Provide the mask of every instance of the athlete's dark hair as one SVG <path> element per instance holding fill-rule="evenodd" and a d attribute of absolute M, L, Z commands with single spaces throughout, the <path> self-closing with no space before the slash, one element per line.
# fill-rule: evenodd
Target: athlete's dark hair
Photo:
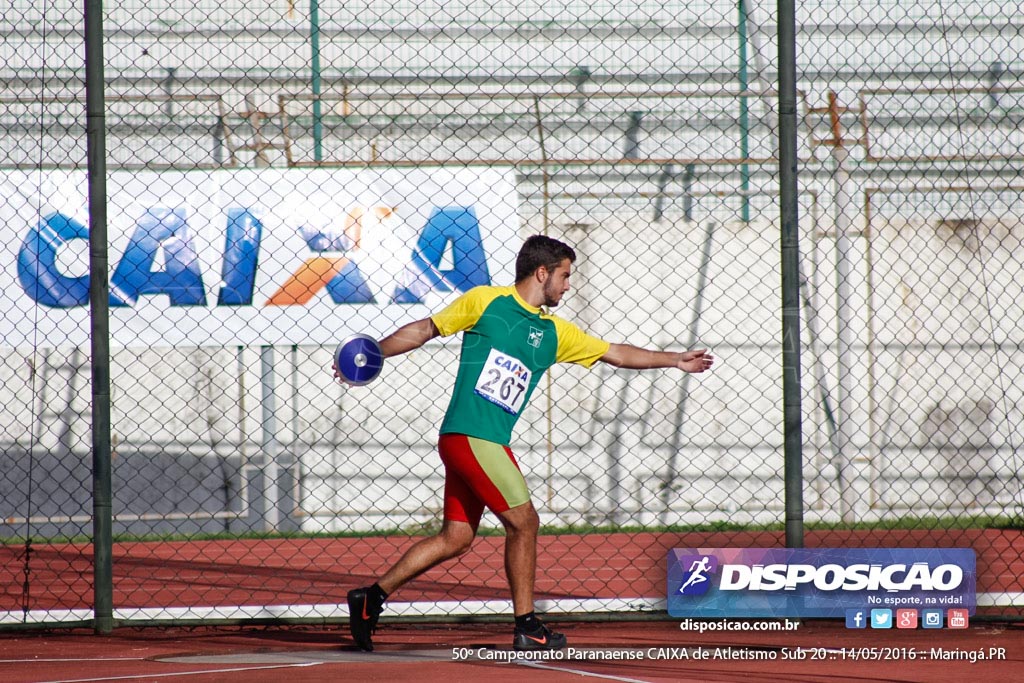
<path fill-rule="evenodd" d="M 533 235 L 526 240 L 519 251 L 516 262 L 516 283 L 520 282 L 530 276 L 540 267 L 545 267 L 548 271 L 552 271 L 566 259 L 574 263 L 576 259 L 575 251 L 568 245 L 555 239 L 542 235 Z"/>

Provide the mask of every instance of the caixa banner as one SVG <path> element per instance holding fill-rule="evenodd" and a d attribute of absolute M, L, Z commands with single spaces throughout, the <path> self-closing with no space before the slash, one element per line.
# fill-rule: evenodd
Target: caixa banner
<path fill-rule="evenodd" d="M 375 170 L 277 169 L 174 172 L 112 172 L 107 179 L 111 342 L 119 346 L 291 344 L 329 344 L 355 331 L 382 337 L 400 323 L 423 317 L 470 287 L 482 284 L 512 284 L 519 239 L 514 180 L 511 170 L 421 168 Z M 49 346 L 89 344 L 89 275 L 87 181 L 85 172 L 52 171 L 20 172 L 0 173 L 0 323 L 5 347 L 32 341 Z"/>
<path fill-rule="evenodd" d="M 669 615 L 677 617 L 845 617 L 848 609 L 940 609 L 959 608 L 974 613 L 976 601 L 976 556 L 972 549 L 926 548 L 901 549 L 887 548 L 814 549 L 745 548 L 670 549 L 668 556 L 667 602 Z"/>

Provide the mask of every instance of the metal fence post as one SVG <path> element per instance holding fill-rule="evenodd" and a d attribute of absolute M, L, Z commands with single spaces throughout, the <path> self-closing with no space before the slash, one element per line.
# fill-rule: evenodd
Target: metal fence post
<path fill-rule="evenodd" d="M 105 121 L 102 0 L 87 0 L 85 7 L 86 101 L 86 123 L 88 168 L 90 284 L 89 288 L 92 367 L 93 538 L 94 556 L 94 628 L 97 633 L 110 633 L 113 627 L 112 519 L 109 315 L 109 295 L 106 215 Z"/>
<path fill-rule="evenodd" d="M 778 0 L 779 103 L 780 147 L 779 153 L 780 183 L 782 308 L 782 337 L 785 518 L 786 547 L 803 547 L 802 448 L 802 419 L 800 371 L 799 221 L 797 170 L 798 161 L 797 150 L 796 46 L 795 5 L 793 0 Z"/>

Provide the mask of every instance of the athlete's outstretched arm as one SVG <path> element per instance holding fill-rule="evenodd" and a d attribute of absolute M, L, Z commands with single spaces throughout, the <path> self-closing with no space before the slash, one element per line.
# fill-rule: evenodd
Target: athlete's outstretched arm
<path fill-rule="evenodd" d="M 426 318 L 405 325 L 379 342 L 382 353 L 385 358 L 394 356 L 414 350 L 422 346 L 428 341 L 440 335 L 439 331 L 431 318 Z"/>
<path fill-rule="evenodd" d="M 645 349 L 627 344 L 611 344 L 608 350 L 599 360 L 617 367 L 632 369 L 675 368 L 692 373 L 699 373 L 709 369 L 714 362 L 714 358 L 704 349 L 681 352 L 668 352 Z"/>

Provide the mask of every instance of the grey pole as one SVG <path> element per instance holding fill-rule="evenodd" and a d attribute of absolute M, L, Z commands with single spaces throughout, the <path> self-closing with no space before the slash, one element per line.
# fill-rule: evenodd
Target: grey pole
<path fill-rule="evenodd" d="M 839 374 L 837 416 L 839 457 L 840 513 L 843 522 L 853 523 L 856 516 L 857 493 L 854 486 L 857 477 L 856 452 L 854 441 L 856 427 L 852 418 L 853 404 L 856 327 L 856 314 L 851 300 L 853 270 L 852 263 L 855 252 L 855 244 L 852 214 L 856 209 L 850 186 L 850 177 L 846 167 L 849 152 L 844 146 L 836 114 L 836 138 L 831 153 L 834 164 L 835 207 L 836 306 L 837 310 L 838 370 Z"/>
<path fill-rule="evenodd" d="M 749 90 L 747 47 L 747 10 L 745 0 L 738 0 L 738 35 L 739 39 L 738 54 L 739 61 L 738 70 L 738 85 L 741 93 L 745 93 Z M 742 94 L 739 99 L 739 121 L 741 141 L 740 146 L 740 157 L 746 160 L 749 156 L 750 135 L 749 126 L 749 104 L 747 95 Z M 750 166 L 744 162 L 740 165 L 741 187 L 741 220 L 745 223 L 750 223 Z"/>
<path fill-rule="evenodd" d="M 94 631 L 100 635 L 113 631 L 111 438 L 110 409 L 109 305 L 108 256 L 107 246 L 104 85 L 102 0 L 85 0 L 84 25 L 89 234 L 92 409 L 93 528 L 94 568 Z"/>
<path fill-rule="evenodd" d="M 318 0 L 310 0 L 310 33 L 311 55 L 311 86 L 313 98 L 313 127 L 314 149 L 314 161 L 319 162 L 323 161 L 322 140 L 322 107 L 320 98 L 321 92 L 320 37 L 319 11 Z"/>
<path fill-rule="evenodd" d="M 804 547 L 802 483 L 802 427 L 800 369 L 799 224 L 797 170 L 796 24 L 794 0 L 778 0 L 779 109 L 780 143 L 779 152 L 780 182 L 782 338 L 785 519 L 786 546 L 792 548 Z"/>
<path fill-rule="evenodd" d="M 270 345 L 262 345 L 260 349 L 261 377 L 261 422 L 262 430 L 260 462 L 263 488 L 263 503 L 262 514 L 264 531 L 277 531 L 281 521 L 280 512 L 281 503 L 279 458 L 280 450 L 277 433 L 275 365 L 275 348 Z"/>

